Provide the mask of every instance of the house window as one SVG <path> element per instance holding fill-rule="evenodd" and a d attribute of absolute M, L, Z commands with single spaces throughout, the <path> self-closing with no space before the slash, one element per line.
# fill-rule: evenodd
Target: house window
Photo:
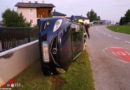
<path fill-rule="evenodd" d="M 52 14 L 50 9 L 48 12 L 49 16 L 53 15 Z"/>
<path fill-rule="evenodd" d="M 38 18 L 42 18 L 43 17 L 41 13 L 40 15 L 39 13 Z"/>

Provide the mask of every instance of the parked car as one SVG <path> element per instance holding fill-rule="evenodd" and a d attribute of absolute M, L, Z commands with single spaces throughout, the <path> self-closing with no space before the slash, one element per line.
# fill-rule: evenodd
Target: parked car
<path fill-rule="evenodd" d="M 61 68 L 67 70 L 68 66 L 82 53 L 83 49 L 83 41 L 84 43 L 83 36 L 83 26 L 75 22 L 71 22 L 68 20 L 64 18 L 44 18 L 46 19 L 42 19 L 38 20 L 39 32 L 39 39 L 40 53 L 42 66 L 44 74 L 46 74 L 48 75 L 57 73 L 57 68 Z"/>

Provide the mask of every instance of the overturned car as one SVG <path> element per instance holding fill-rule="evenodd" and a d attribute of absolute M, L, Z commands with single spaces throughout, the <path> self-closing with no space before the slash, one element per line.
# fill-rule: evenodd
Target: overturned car
<path fill-rule="evenodd" d="M 82 53 L 83 49 L 83 30 L 83 26 L 75 22 L 72 22 L 66 19 L 62 18 L 44 18 L 46 19 L 42 19 L 38 20 L 39 30 L 39 39 L 40 53 L 42 65 L 43 70 L 44 74 L 48 75 L 57 73 L 57 68 L 61 68 L 65 70 L 67 70 L 68 66 L 70 65 L 72 61 L 76 60 L 77 57 Z"/>

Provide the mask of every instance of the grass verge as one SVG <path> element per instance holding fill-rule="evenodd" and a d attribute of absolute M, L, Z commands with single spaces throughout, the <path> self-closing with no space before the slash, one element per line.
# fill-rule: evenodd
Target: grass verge
<path fill-rule="evenodd" d="M 27 69 L 18 76 L 17 77 L 13 79 L 15 84 L 17 82 L 22 84 L 24 86 L 21 88 L 14 88 L 11 90 L 95 90 L 91 66 L 90 63 L 87 52 L 85 51 L 83 51 L 83 52 L 80 56 L 75 62 L 71 64 L 67 72 L 66 73 L 48 77 L 43 75 L 41 71 L 40 62 L 41 61 L 37 61 Z"/>
<path fill-rule="evenodd" d="M 118 32 L 129 34 L 130 34 L 130 25 L 125 25 L 119 26 L 116 25 L 112 26 L 108 26 L 107 28 L 113 31 Z"/>

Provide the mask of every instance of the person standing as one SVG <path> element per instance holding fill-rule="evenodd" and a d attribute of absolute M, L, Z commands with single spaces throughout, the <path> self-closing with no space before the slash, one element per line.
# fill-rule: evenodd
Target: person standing
<path fill-rule="evenodd" d="M 85 27 L 88 38 L 90 39 L 90 35 L 89 32 L 90 26 L 88 22 L 85 22 Z"/>

